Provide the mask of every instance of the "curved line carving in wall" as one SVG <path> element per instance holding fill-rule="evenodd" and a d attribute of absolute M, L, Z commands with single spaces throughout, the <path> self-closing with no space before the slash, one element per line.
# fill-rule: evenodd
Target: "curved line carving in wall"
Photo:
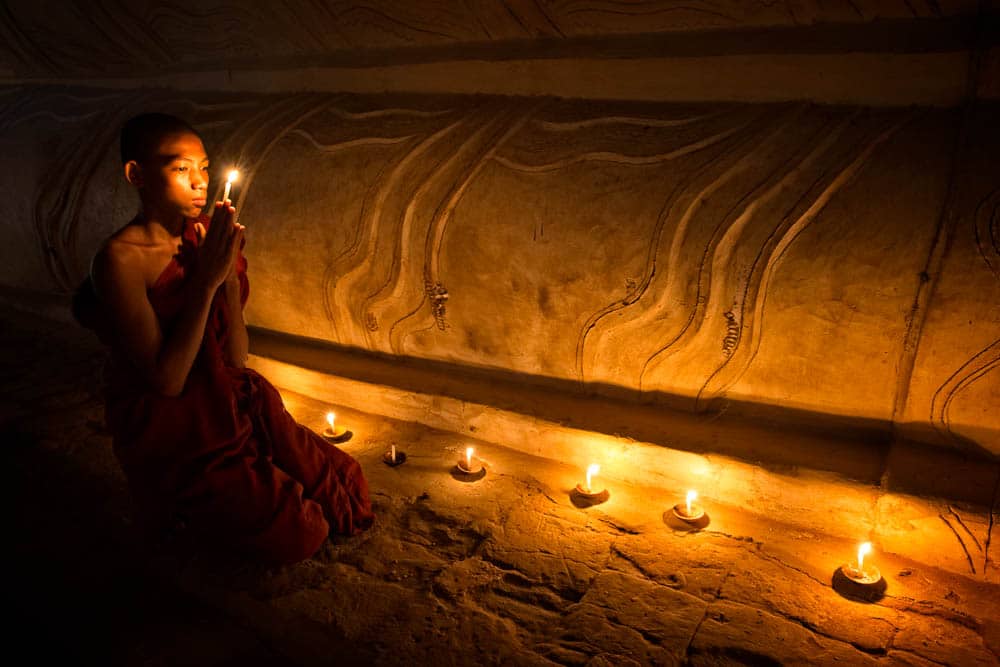
<path fill-rule="evenodd" d="M 663 206 L 648 247 L 645 273 L 641 282 L 624 300 L 610 304 L 590 317 L 581 329 L 577 346 L 577 376 L 585 382 L 598 365 L 611 366 L 627 377 L 634 377 L 639 384 L 649 353 L 642 353 L 642 344 L 626 352 L 616 341 L 619 334 L 629 339 L 628 332 L 637 333 L 639 341 L 649 324 L 672 310 L 669 304 L 672 297 L 685 292 L 685 286 L 695 274 L 685 259 L 694 256 L 682 250 L 689 239 L 688 233 L 695 216 L 709 198 L 733 177 L 752 169 L 755 150 L 779 137 L 783 128 L 805 109 L 797 105 L 780 113 L 759 112 L 732 128 L 735 141 L 721 154 L 701 165 L 678 183 L 676 194 L 672 193 Z M 662 247 L 662 232 L 668 226 L 672 229 L 670 242 L 666 249 Z M 611 320 L 608 316 L 614 313 L 631 313 Z M 645 345 L 656 344 L 654 340 L 648 340 Z"/>
<path fill-rule="evenodd" d="M 932 396 L 929 419 L 936 431 L 950 441 L 965 450 L 971 450 L 977 454 L 983 454 L 984 450 L 952 431 L 950 413 L 953 402 L 959 394 L 1000 366 L 1000 338 L 982 349 L 958 369 L 936 390 Z"/>
<path fill-rule="evenodd" d="M 811 139 L 798 147 L 798 153 L 779 165 L 737 203 L 726 216 L 727 223 L 720 226 L 704 253 L 698 271 L 698 295 L 693 317 L 686 323 L 679 336 L 671 342 L 672 350 L 664 349 L 648 359 L 650 365 L 657 361 L 657 355 L 668 356 L 682 344 L 694 350 L 712 350 L 716 341 L 721 341 L 720 349 L 727 362 L 738 353 L 743 329 L 751 327 L 751 318 L 746 315 L 747 297 L 753 283 L 753 267 L 783 226 L 787 226 L 787 215 L 770 233 L 750 270 L 744 274 L 732 261 L 734 253 L 748 227 L 757 220 L 757 213 L 782 194 L 794 190 L 796 182 L 805 180 L 807 169 L 814 167 L 821 157 L 834 145 L 857 114 L 851 114 L 833 125 L 821 125 Z M 731 306 L 727 307 L 727 298 L 735 292 L 744 298 L 734 297 Z M 717 370 L 709 375 L 709 382 Z"/>
<path fill-rule="evenodd" d="M 432 148 L 457 131 L 466 121 L 460 119 L 451 121 L 442 127 L 433 128 L 415 145 L 409 146 L 403 154 L 382 169 L 378 178 L 366 192 L 357 228 L 365 232 L 365 244 L 355 243 L 336 260 L 342 272 L 327 281 L 327 294 L 332 293 L 332 317 L 347 315 L 346 330 L 338 329 L 339 343 L 363 347 L 370 335 L 378 331 L 381 325 L 376 319 L 367 317 L 363 303 L 355 303 L 357 288 L 371 275 L 380 245 L 395 245 L 397 224 L 389 220 L 398 220 L 396 199 L 401 193 L 403 186 L 412 187 L 409 183 L 424 165 Z M 390 230 L 382 233 L 383 226 L 392 226 Z M 393 251 L 393 264 L 397 260 Z"/>
<path fill-rule="evenodd" d="M 425 241 L 424 260 L 424 295 L 414 308 L 394 323 L 390 331 L 390 345 L 396 354 L 404 353 L 406 336 L 435 327 L 441 331 L 447 330 L 446 303 L 450 295 L 442 280 L 440 268 L 440 255 L 446 230 L 455 209 L 465 194 L 470 184 L 506 141 L 519 132 L 522 128 L 546 102 L 535 102 L 526 111 L 509 113 L 499 121 L 497 130 L 500 134 L 485 146 L 475 163 L 454 186 L 443 204 L 437 208 Z M 403 328 L 403 323 L 417 316 L 429 300 L 431 306 L 422 317 Z M 512 115 L 519 112 L 519 117 Z"/>
<path fill-rule="evenodd" d="M 980 350 L 950 375 L 935 391 L 930 404 L 929 419 L 936 432 L 955 445 L 978 454 L 984 453 L 976 444 L 952 431 L 950 412 L 953 404 L 960 394 L 1000 365 L 1000 338 Z M 1000 188 L 996 188 L 984 197 L 975 208 L 973 215 L 974 239 L 978 253 L 994 277 L 1000 282 Z"/>
<path fill-rule="evenodd" d="M 499 112 L 483 112 L 485 117 L 473 119 L 471 132 L 459 142 L 453 142 L 449 147 L 448 154 L 435 165 L 409 199 L 402 216 L 394 265 L 387 279 L 364 302 L 364 313 L 371 313 L 379 322 L 393 322 L 385 333 L 371 332 L 369 340 L 382 350 L 394 352 L 392 335 L 395 324 L 412 312 L 414 300 L 423 302 L 427 290 L 424 266 L 429 259 L 425 256 L 427 246 L 426 239 L 433 234 L 433 226 L 443 203 L 473 167 L 501 131 L 511 113 L 507 107 Z M 420 215 L 424 211 L 433 211 L 431 216 Z"/>
<path fill-rule="evenodd" d="M 762 337 L 764 312 L 769 286 L 786 251 L 800 234 L 811 224 L 835 194 L 855 179 L 877 148 L 890 139 L 899 129 L 912 120 L 914 114 L 910 114 L 901 120 L 892 124 L 867 143 L 847 166 L 837 170 L 834 176 L 819 195 L 813 200 L 808 209 L 783 231 L 769 252 L 762 252 L 754 262 L 753 274 L 761 263 L 758 285 L 750 291 L 751 281 L 747 281 L 744 293 L 744 307 L 753 315 L 742 326 L 749 328 L 750 344 L 745 353 L 738 348 L 735 354 L 725 359 L 708 378 L 699 390 L 696 400 L 696 410 L 703 403 L 719 396 L 742 376 L 749 367 L 759 348 Z M 725 376 L 719 375 L 731 362 L 735 368 Z"/>
<path fill-rule="evenodd" d="M 974 213 L 974 231 L 977 250 L 991 272 L 1000 282 L 1000 188 L 996 188 L 978 204 Z"/>

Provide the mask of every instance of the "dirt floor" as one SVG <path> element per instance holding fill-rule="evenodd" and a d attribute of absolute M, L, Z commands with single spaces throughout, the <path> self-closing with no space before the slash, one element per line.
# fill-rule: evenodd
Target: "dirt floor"
<path fill-rule="evenodd" d="M 359 537 L 329 540 L 314 559 L 277 571 L 222 555 L 193 552 L 176 543 L 146 544 L 133 528 L 128 494 L 104 428 L 99 386 L 104 358 L 97 342 L 82 330 L 8 309 L 0 312 L 0 435 L 12 488 L 5 504 L 12 539 L 7 544 L 7 654 L 29 654 L 35 662 L 72 658 L 107 665 L 485 665 L 642 665 L 811 664 L 1000 665 L 1000 586 L 934 566 L 932 554 L 920 562 L 887 553 L 873 555 L 884 576 L 885 590 L 852 590 L 834 576 L 839 565 L 850 558 L 857 545 L 729 508 L 708 506 L 706 519 L 694 526 L 676 521 L 669 509 L 679 499 L 664 491 L 608 482 L 610 500 L 587 508 L 568 493 L 583 476 L 577 468 L 493 446 L 480 447 L 487 474 L 470 480 L 453 471 L 467 438 L 343 409 L 337 414 L 357 435 L 342 447 L 360 460 L 369 478 L 378 517 L 374 528 Z M 284 394 L 289 410 L 304 423 L 320 426 L 326 407 L 307 397 Z M 380 458 L 392 443 L 409 456 L 405 465 L 390 469 Z"/>

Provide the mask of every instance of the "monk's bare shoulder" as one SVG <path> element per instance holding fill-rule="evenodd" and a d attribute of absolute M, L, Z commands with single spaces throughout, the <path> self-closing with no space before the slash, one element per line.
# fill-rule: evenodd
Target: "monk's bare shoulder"
<path fill-rule="evenodd" d="M 102 284 L 107 288 L 119 288 L 136 287 L 141 283 L 146 289 L 150 288 L 177 250 L 177 244 L 154 241 L 143 225 L 129 224 L 119 230 L 105 241 L 94 257 L 91 273 L 95 286 L 100 290 Z"/>

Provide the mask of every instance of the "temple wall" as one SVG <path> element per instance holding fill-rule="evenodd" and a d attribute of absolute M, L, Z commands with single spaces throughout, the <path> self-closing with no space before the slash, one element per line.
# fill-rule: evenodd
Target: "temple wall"
<path fill-rule="evenodd" d="M 100 241 L 131 218 L 138 200 L 120 177 L 116 134 L 124 119 L 146 110 L 175 112 L 202 130 L 217 173 L 233 163 L 245 174 L 236 189 L 241 222 L 246 225 L 253 295 L 247 313 L 251 325 L 358 350 L 519 378 L 525 382 L 705 413 L 766 411 L 772 405 L 794 414 L 843 417 L 961 451 L 1000 456 L 1000 193 L 995 156 L 1000 154 L 996 48 L 971 47 L 978 2 L 680 2 L 676 3 L 482 2 L 473 15 L 463 3 L 416 3 L 419 9 L 394 11 L 395 3 L 303 4 L 296 18 L 272 9 L 241 13 L 235 3 L 203 3 L 197 15 L 184 15 L 164 3 L 95 3 L 93 13 L 54 12 L 44 3 L 12 3 L 0 21 L 0 158 L 5 166 L 0 286 L 68 294 L 79 281 Z M 101 34 L 126 34 L 126 39 L 95 40 Z"/>

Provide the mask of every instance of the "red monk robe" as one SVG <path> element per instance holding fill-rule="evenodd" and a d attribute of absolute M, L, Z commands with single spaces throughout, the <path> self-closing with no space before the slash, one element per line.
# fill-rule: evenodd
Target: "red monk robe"
<path fill-rule="evenodd" d="M 141 517 L 157 527 L 181 523 L 204 539 L 248 550 L 269 561 L 289 564 L 309 557 L 321 546 L 329 531 L 352 535 L 370 526 L 373 520 L 367 484 L 357 461 L 296 422 L 286 410 L 276 389 L 255 370 L 227 367 L 223 350 L 228 331 L 225 297 L 219 291 L 213 301 L 200 351 L 179 397 L 168 397 L 150 390 L 131 364 L 112 347 L 112 365 L 105 411 L 115 453 L 125 473 Z M 185 220 L 181 248 L 147 294 L 164 332 L 168 332 L 184 303 L 186 269 L 194 259 L 198 239 L 192 219 Z M 76 317 L 108 343 L 106 327 L 101 324 L 99 302 L 85 296 L 75 302 Z M 245 259 L 241 254 L 237 263 L 243 305 L 249 294 Z M 207 228 L 211 220 L 204 215 L 198 220 Z M 81 291 L 93 294 L 88 282 Z"/>

